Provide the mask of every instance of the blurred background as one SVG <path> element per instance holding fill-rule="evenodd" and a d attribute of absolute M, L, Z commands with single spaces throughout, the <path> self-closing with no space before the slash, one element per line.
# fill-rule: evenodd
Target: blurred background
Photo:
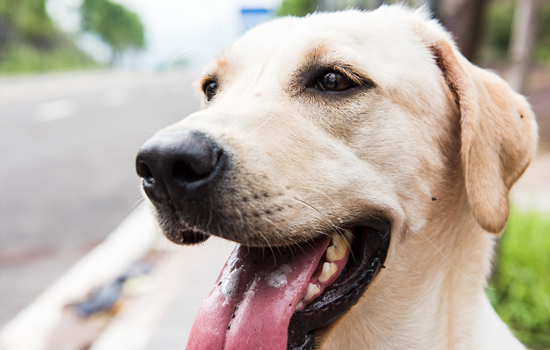
<path fill-rule="evenodd" d="M 158 231 L 140 206 L 139 180 L 134 171 L 134 158 L 141 144 L 156 131 L 189 115 L 200 107 L 192 85 L 205 65 L 249 28 L 274 17 L 288 15 L 302 16 L 315 11 L 333 11 L 352 7 L 367 10 L 395 1 L 363 0 L 0 0 L 0 219 L 0 340 L 0 349 L 181 349 L 185 343 L 188 327 L 232 247 L 219 241 L 199 252 L 174 247 L 158 236 Z M 538 157 L 512 192 L 513 206 L 509 224 L 499 244 L 496 262 L 488 294 L 498 313 L 522 341 L 533 349 L 550 349 L 550 152 L 550 0 L 412 0 L 403 2 L 415 7 L 426 6 L 452 32 L 463 54 L 478 65 L 494 70 L 529 98 L 537 116 L 541 137 Z M 207 273 L 193 274 L 192 265 L 200 264 Z"/>

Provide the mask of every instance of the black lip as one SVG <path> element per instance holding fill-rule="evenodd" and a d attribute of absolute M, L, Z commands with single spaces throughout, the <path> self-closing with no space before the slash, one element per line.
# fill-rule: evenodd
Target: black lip
<path fill-rule="evenodd" d="M 178 216 L 175 209 L 167 206 L 163 207 L 156 206 L 156 213 L 157 221 L 161 227 L 163 233 L 167 239 L 178 245 L 192 245 L 201 243 L 207 240 L 210 236 L 209 234 L 195 227 L 190 226 L 178 218 Z"/>
<path fill-rule="evenodd" d="M 356 226 L 355 237 L 352 247 L 352 254 L 345 268 L 337 280 L 333 283 L 313 302 L 307 306 L 304 310 L 296 312 L 292 317 L 289 324 L 287 350 L 312 350 L 316 348 L 316 331 L 334 321 L 351 309 L 359 300 L 375 277 L 383 267 L 389 249 L 391 226 L 387 220 L 373 219 L 365 224 Z"/>

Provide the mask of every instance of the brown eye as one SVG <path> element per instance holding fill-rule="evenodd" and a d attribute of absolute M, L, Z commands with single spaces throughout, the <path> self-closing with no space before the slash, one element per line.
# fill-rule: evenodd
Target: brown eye
<path fill-rule="evenodd" d="M 315 84 L 315 88 L 321 91 L 341 91 L 349 89 L 355 85 L 349 78 L 339 73 L 335 72 L 329 72 L 320 77 Z"/>
<path fill-rule="evenodd" d="M 206 96 L 206 101 L 208 102 L 212 100 L 216 93 L 218 88 L 218 84 L 217 83 L 213 81 L 208 81 L 210 82 L 206 82 L 203 86 L 203 90 Z"/>

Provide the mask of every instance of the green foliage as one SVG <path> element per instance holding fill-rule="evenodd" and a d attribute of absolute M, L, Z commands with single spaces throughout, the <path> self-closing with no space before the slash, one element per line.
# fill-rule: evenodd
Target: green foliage
<path fill-rule="evenodd" d="M 82 29 L 96 34 L 107 43 L 111 46 L 116 55 L 128 48 L 144 48 L 144 28 L 138 16 L 121 5 L 114 3 L 109 0 L 84 0 L 81 8 L 82 22 Z"/>
<path fill-rule="evenodd" d="M 534 51 L 534 59 L 540 62 L 541 61 L 550 62 L 550 2 L 546 1 L 540 1 L 540 10 L 538 11 L 537 26 L 537 45 Z"/>
<path fill-rule="evenodd" d="M 317 7 L 317 0 L 284 0 L 279 9 L 277 13 L 278 16 L 285 16 L 289 15 L 296 16 L 304 16 L 315 11 Z"/>
<path fill-rule="evenodd" d="M 18 40 L 30 43 L 41 48 L 45 48 L 50 46 L 57 33 L 51 20 L 46 13 L 45 6 L 45 0 L 0 0 L 0 44 L 3 46 L 10 42 Z"/>
<path fill-rule="evenodd" d="M 99 65 L 78 49 L 69 36 L 58 31 L 47 14 L 45 7 L 45 0 L 0 0 L 0 74 L 8 74 L 28 72 L 42 72 L 47 71 L 94 67 Z"/>
<path fill-rule="evenodd" d="M 507 59 L 509 45 L 512 32 L 512 27 L 516 2 L 515 0 L 493 0 L 488 4 L 485 20 L 485 43 L 482 54 L 486 59 L 503 61 Z M 546 1 L 539 1 L 539 10 L 537 13 L 537 24 L 535 45 L 533 57 L 538 62 L 550 61 L 550 2 Z"/>
<path fill-rule="evenodd" d="M 284 0 L 281 5 L 277 13 L 277 16 L 285 16 L 289 15 L 301 17 L 313 12 L 317 11 L 320 4 L 320 0 Z M 335 8 L 341 10 L 348 8 L 354 8 L 364 10 L 373 9 L 380 5 L 380 0 L 338 0 Z M 384 0 L 383 3 L 388 4 L 393 4 L 398 3 L 410 6 L 412 7 L 417 6 L 417 2 L 413 0 Z"/>
<path fill-rule="evenodd" d="M 522 212 L 513 208 L 507 226 L 500 243 L 498 268 L 493 278 L 491 285 L 495 290 L 486 290 L 495 309 L 500 316 L 513 330 L 518 338 L 529 347 L 537 349 L 550 349 L 550 216 L 531 212 Z"/>
<path fill-rule="evenodd" d="M 46 72 L 47 71 L 59 71 L 73 69 L 83 69 L 100 67 L 101 66 L 75 46 L 70 38 L 67 38 L 60 43 L 56 42 L 53 47 L 47 50 L 37 50 L 34 46 L 24 43 L 13 43 L 6 47 L 0 62 L 0 74 L 4 75 L 9 74 Z"/>
<path fill-rule="evenodd" d="M 515 4 L 515 0 L 501 0 L 490 2 L 490 3 L 487 9 L 485 26 L 486 30 L 486 44 L 490 52 L 491 58 L 506 58 L 510 41 Z"/>

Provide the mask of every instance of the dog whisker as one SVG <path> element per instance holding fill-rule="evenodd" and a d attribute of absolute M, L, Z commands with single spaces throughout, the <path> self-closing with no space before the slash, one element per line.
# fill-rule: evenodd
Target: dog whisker
<path fill-rule="evenodd" d="M 319 210 L 312 205 L 308 203 L 305 201 L 288 196 L 284 196 L 291 199 L 292 199 L 305 205 L 309 207 L 321 215 L 323 219 L 327 221 L 328 223 L 333 229 L 338 230 L 340 229 L 339 226 L 334 225 L 334 223 L 324 214 Z"/>
<path fill-rule="evenodd" d="M 204 229 L 206 231 L 208 228 L 211 222 L 212 218 L 212 210 L 209 209 L 209 220 L 207 224 Z"/>
<path fill-rule="evenodd" d="M 186 58 L 190 56 L 198 53 L 207 52 L 209 51 L 218 54 L 218 51 L 204 47 L 192 47 L 181 51 L 177 54 L 174 57 L 171 61 L 168 67 L 169 68 L 171 68 L 171 66 L 176 59 L 182 54 L 186 53 L 186 51 L 195 50 L 197 50 L 196 51 L 189 53 L 181 58 Z"/>
<path fill-rule="evenodd" d="M 292 221 L 285 217 L 281 215 L 277 216 L 281 218 L 281 219 L 285 220 L 290 223 L 292 223 Z"/>
<path fill-rule="evenodd" d="M 327 197 L 327 198 L 333 202 L 333 204 L 337 203 L 328 195 L 322 191 L 314 188 L 306 187 L 300 187 L 302 188 L 315 191 L 320 193 Z"/>
<path fill-rule="evenodd" d="M 263 220 L 268 222 L 270 223 L 277 228 L 277 225 L 272 221 L 264 217 L 262 217 Z M 276 247 L 279 253 L 280 256 L 281 253 L 280 248 L 281 247 L 277 246 Z"/>
<path fill-rule="evenodd" d="M 210 1 L 206 1 L 208 7 L 211 13 L 211 14 L 215 21 L 217 25 L 224 42 L 224 46 L 227 46 L 228 42 L 220 25 L 214 12 L 212 11 Z"/>
<path fill-rule="evenodd" d="M 481 283 L 478 282 L 472 279 L 460 270 L 443 252 L 422 232 L 418 232 L 426 239 L 445 259 L 445 260 L 449 262 L 453 268 L 467 279 L 472 282 L 487 289 L 495 290 L 497 289 L 492 288 L 485 284 Z"/>
<path fill-rule="evenodd" d="M 236 207 L 234 207 L 235 210 L 239 216 L 240 217 L 241 227 L 244 227 L 245 225 L 245 224 L 242 214 L 238 208 Z"/>
<path fill-rule="evenodd" d="M 152 133 L 153 134 L 154 134 L 160 131 L 161 129 L 161 128 L 155 125 L 151 124 L 149 124 L 150 129 L 145 129 L 148 131 Z"/>
<path fill-rule="evenodd" d="M 249 137 L 251 135 L 266 123 L 274 116 L 271 116 L 269 117 L 256 128 L 251 132 L 246 136 Z"/>
<path fill-rule="evenodd" d="M 287 197 L 295 200 L 304 204 L 318 212 L 332 227 L 336 232 L 344 238 L 341 227 L 333 224 L 323 213 L 316 208 L 310 204 L 304 201 L 287 196 Z M 350 254 L 353 260 L 356 261 L 356 259 L 353 253 L 354 252 L 350 250 Z M 350 243 L 346 240 L 345 239 L 347 246 L 348 244 L 348 248 L 351 248 Z M 325 234 L 329 234 L 327 233 L 322 233 Z M 330 197 L 329 198 L 332 200 Z"/>
<path fill-rule="evenodd" d="M 268 222 L 272 224 L 273 226 L 277 227 L 277 225 L 272 221 L 262 216 L 262 218 L 263 220 Z"/>
<path fill-rule="evenodd" d="M 266 246 L 270 249 L 273 255 L 274 259 L 274 261 L 276 261 L 276 257 L 271 244 L 267 238 L 263 233 L 261 230 L 259 230 L 257 231 L 261 238 L 266 242 Z M 265 258 L 264 256 L 263 258 Z"/>
<path fill-rule="evenodd" d="M 135 204 L 131 207 L 133 209 L 139 205 L 139 204 L 143 203 L 146 199 L 147 198 L 143 197 L 139 199 L 138 199 Z"/>

